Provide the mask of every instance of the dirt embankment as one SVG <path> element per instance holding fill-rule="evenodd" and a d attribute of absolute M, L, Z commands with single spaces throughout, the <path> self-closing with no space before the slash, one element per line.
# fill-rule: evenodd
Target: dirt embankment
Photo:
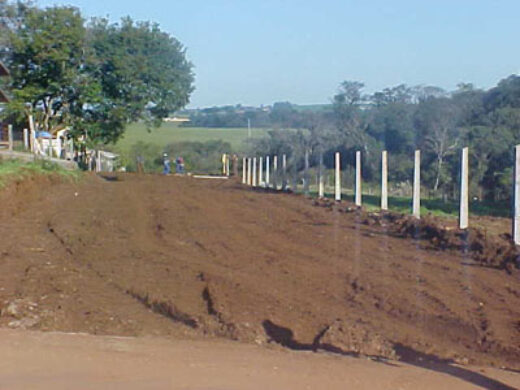
<path fill-rule="evenodd" d="M 471 232 L 465 252 L 451 243 L 451 232 L 429 234 L 426 224 L 353 212 L 342 212 L 340 206 L 316 207 L 313 201 L 298 196 L 251 191 L 234 182 L 200 181 L 188 178 L 124 175 L 113 181 L 91 176 L 79 183 L 29 187 L 13 191 L 0 212 L 2 245 L 0 253 L 0 325 L 9 327 L 83 332 L 114 335 L 154 335 L 187 338 L 221 337 L 248 343 L 277 345 L 296 350 L 327 351 L 344 355 L 368 355 L 374 359 L 401 358 L 411 362 L 455 362 L 501 366 L 520 370 L 520 284 L 513 266 L 504 265 L 511 273 L 492 267 L 482 267 L 473 254 L 478 252 Z M 417 239 L 417 231 L 428 240 Z"/>
<path fill-rule="evenodd" d="M 520 269 L 520 249 L 513 243 L 511 234 L 505 232 L 510 226 L 510 221 L 506 219 L 478 217 L 477 226 L 462 230 L 457 227 L 456 220 L 436 217 L 429 215 L 417 219 L 410 215 L 388 212 L 368 212 L 351 204 L 339 204 L 327 199 L 313 201 L 315 206 L 336 210 L 341 213 L 355 213 L 364 225 L 386 228 L 387 232 L 397 237 L 428 241 L 431 250 L 450 250 L 458 252 L 473 259 L 477 264 L 486 267 L 505 270 L 509 275 Z M 494 225 L 491 231 L 483 227 L 490 221 Z"/>

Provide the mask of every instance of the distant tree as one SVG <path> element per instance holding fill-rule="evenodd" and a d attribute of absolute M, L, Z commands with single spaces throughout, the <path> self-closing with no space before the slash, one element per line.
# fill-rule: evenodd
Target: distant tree
<path fill-rule="evenodd" d="M 271 110 L 270 115 L 270 119 L 272 124 L 277 127 L 282 128 L 291 128 L 298 127 L 298 123 L 299 117 L 298 112 L 294 108 L 291 103 L 287 102 L 275 102 Z"/>
<path fill-rule="evenodd" d="M 364 138 L 364 130 L 361 110 L 360 105 L 365 102 L 365 98 L 361 92 L 364 87 L 363 83 L 355 81 L 345 81 L 340 84 L 338 92 L 333 98 L 333 107 L 337 128 L 344 141 L 349 145 L 355 144 L 366 145 Z"/>
<path fill-rule="evenodd" d="M 418 139 L 418 144 L 428 153 L 433 154 L 434 158 L 435 171 L 433 185 L 433 190 L 437 191 L 441 183 L 441 179 L 443 174 L 443 169 L 446 157 L 453 153 L 460 146 L 461 134 L 459 125 L 460 123 L 460 112 L 450 99 L 446 98 L 428 98 L 420 103 L 415 115 L 415 123 Z"/>

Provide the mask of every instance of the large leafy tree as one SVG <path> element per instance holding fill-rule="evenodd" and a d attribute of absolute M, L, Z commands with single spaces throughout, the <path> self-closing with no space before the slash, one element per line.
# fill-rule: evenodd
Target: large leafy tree
<path fill-rule="evenodd" d="M 3 25 L 8 34 L 8 49 L 1 53 L 12 71 L 11 86 L 14 98 L 9 108 L 10 112 L 33 115 L 39 128 L 52 131 L 59 127 L 70 126 L 76 138 L 82 135 L 92 144 L 114 142 L 121 136 L 127 123 L 143 121 L 149 126 L 159 126 L 163 118 L 187 104 L 193 88 L 192 64 L 186 59 L 185 50 L 179 41 L 159 29 L 156 24 L 134 22 L 128 18 L 122 20 L 120 24 L 111 24 L 101 18 L 86 24 L 78 9 L 71 7 L 54 7 L 40 9 L 27 3 L 21 12 L 17 13 L 16 23 L 8 23 Z M 13 6 L 8 11 L 13 14 Z"/>
<path fill-rule="evenodd" d="M 66 123 L 69 119 L 69 110 L 70 104 L 74 99 L 77 84 L 87 76 L 84 67 L 84 54 L 85 30 L 82 18 L 77 9 L 69 7 L 55 7 L 42 10 L 30 6 L 19 19 L 19 23 L 9 30 L 9 41 L 10 47 L 7 53 L 7 61 L 12 74 L 10 87 L 14 96 L 9 108 L 11 112 L 34 114 L 38 128 L 50 131 L 55 127 Z"/>
<path fill-rule="evenodd" d="M 93 53 L 94 62 L 90 64 L 91 72 L 101 84 L 101 100 L 87 110 L 89 121 L 98 125 L 90 128 L 93 134 L 107 141 L 116 139 L 124 129 L 125 123 L 143 120 L 150 126 L 159 126 L 163 118 L 186 105 L 193 90 L 192 64 L 186 59 L 184 47 L 179 41 L 159 29 L 158 25 L 146 22 L 136 23 L 126 17 L 120 24 L 109 24 L 107 20 L 102 19 L 94 20 L 89 27 L 88 32 L 89 47 Z M 110 133 L 105 130 L 111 128 Z"/>

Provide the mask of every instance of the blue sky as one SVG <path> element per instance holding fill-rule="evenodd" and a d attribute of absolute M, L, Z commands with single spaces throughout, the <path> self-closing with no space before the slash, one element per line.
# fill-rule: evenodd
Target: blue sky
<path fill-rule="evenodd" d="M 137 20 L 151 20 L 159 23 L 162 29 L 177 37 L 187 48 L 187 56 L 195 64 L 196 90 L 192 96 L 190 107 L 202 107 L 227 104 L 270 104 L 276 101 L 289 101 L 300 104 L 324 103 L 330 100 L 342 80 L 357 80 L 365 83 L 367 93 L 404 83 L 436 85 L 452 91 L 459 82 L 472 82 L 479 87 L 490 88 L 507 75 L 520 72 L 520 51 L 518 45 L 520 34 L 520 0 L 450 0 L 367 0 L 363 1 L 335 0 L 310 1 L 306 0 L 261 0 L 257 1 L 219 0 L 208 1 L 194 0 L 39 0 L 38 5 L 67 4 L 79 7 L 85 16 L 108 16 L 115 21 L 126 14 Z"/>

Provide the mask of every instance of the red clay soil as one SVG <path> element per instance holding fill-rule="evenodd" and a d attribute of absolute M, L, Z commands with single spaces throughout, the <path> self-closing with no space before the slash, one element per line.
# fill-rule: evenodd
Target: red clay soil
<path fill-rule="evenodd" d="M 429 240 L 396 237 L 395 230 L 384 223 L 368 223 L 363 213 L 342 213 L 339 207 L 317 207 L 313 201 L 300 196 L 251 190 L 233 181 L 201 180 L 185 177 L 139 176 L 128 174 L 106 179 L 90 175 L 78 183 L 56 183 L 47 178 L 14 184 L 0 195 L 0 238 L 0 326 L 109 335 L 137 336 L 148 335 L 190 339 L 218 337 L 263 345 L 276 345 L 295 350 L 322 351 L 353 356 L 364 355 L 376 360 L 399 359 L 419 365 L 446 363 L 473 364 L 520 370 L 520 273 L 479 266 L 468 253 L 454 249 L 434 250 Z"/>

